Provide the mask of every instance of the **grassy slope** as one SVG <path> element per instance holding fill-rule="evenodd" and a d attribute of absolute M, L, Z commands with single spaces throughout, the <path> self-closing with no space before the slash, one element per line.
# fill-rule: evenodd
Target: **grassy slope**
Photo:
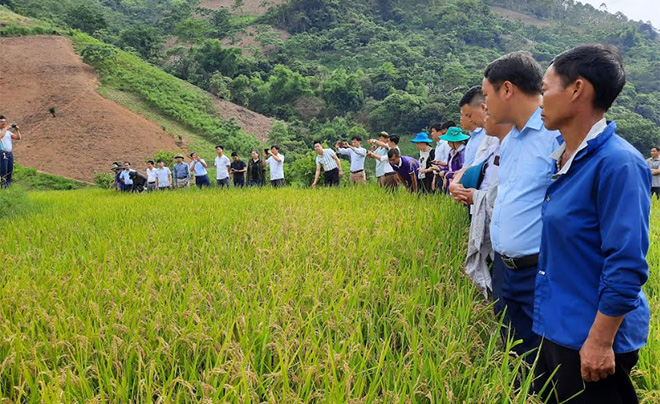
<path fill-rule="evenodd" d="M 37 208 L 32 214 L 0 221 L 0 227 L 12 229 L 0 244 L 5 269 L 0 294 L 0 357 L 6 358 L 0 367 L 0 394 L 14 401 L 55 402 L 87 401 L 150 402 L 163 398 L 167 402 L 261 402 L 375 402 L 461 402 L 494 403 L 511 394 L 512 376 L 501 349 L 492 312 L 461 271 L 467 222 L 464 211 L 448 200 L 417 198 L 402 193 L 391 196 L 371 187 L 364 189 L 318 190 L 269 189 L 224 192 L 220 189 L 146 195 L 123 195 L 100 191 L 30 194 L 30 199 Z M 659 397 L 660 331 L 658 313 L 654 312 L 649 346 L 643 350 L 635 379 L 643 398 Z M 660 231 L 654 227 L 651 278 L 646 287 L 651 305 L 657 308 L 660 288 L 658 243 Z M 654 204 L 653 223 L 660 222 L 660 204 Z M 534 402 L 522 395 L 513 395 L 512 403 Z M 398 206 L 384 216 L 378 206 Z"/>

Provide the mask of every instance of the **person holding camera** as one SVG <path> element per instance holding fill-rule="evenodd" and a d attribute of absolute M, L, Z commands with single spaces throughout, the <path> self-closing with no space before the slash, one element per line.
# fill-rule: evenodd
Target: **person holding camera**
<path fill-rule="evenodd" d="M 284 155 L 280 153 L 280 149 L 278 145 L 273 145 L 270 150 L 268 149 L 264 149 L 264 154 L 263 167 L 269 166 L 270 170 L 270 177 L 271 185 L 275 188 L 281 187 L 286 185 L 284 175 Z M 266 156 L 270 155 L 270 157 Z"/>
<path fill-rule="evenodd" d="M 350 144 L 347 142 L 338 142 L 336 146 L 337 153 L 349 156 L 351 161 L 350 172 L 351 170 L 350 179 L 351 184 L 362 184 L 366 183 L 366 175 L 364 169 L 365 159 L 367 155 L 367 152 L 365 148 L 361 147 L 361 143 L 362 139 L 358 136 L 353 136 Z"/>
<path fill-rule="evenodd" d="M 131 173 L 137 172 L 131 168 L 130 162 L 124 162 L 124 170 L 120 173 L 119 178 L 121 183 L 123 183 L 123 188 L 121 189 L 125 192 L 134 192 L 134 182 Z"/>
<path fill-rule="evenodd" d="M 21 140 L 21 136 L 19 128 L 17 124 L 11 124 L 9 129 L 8 127 L 6 117 L 0 115 L 0 184 L 4 187 L 8 187 L 12 181 L 13 167 L 14 163 L 13 148 L 13 140 Z"/>
<path fill-rule="evenodd" d="M 195 182 L 196 186 L 200 189 L 204 187 L 210 187 L 210 182 L 207 169 L 208 165 L 205 160 L 200 158 L 197 153 L 193 152 L 190 156 L 192 160 L 190 164 L 190 170 L 193 174 L 195 178 Z"/>

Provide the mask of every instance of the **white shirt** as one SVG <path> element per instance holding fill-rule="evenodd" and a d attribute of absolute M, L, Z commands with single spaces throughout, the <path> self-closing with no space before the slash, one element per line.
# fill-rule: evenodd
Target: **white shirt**
<path fill-rule="evenodd" d="M 420 169 L 425 169 L 426 167 L 426 163 L 430 156 L 430 150 L 425 152 L 421 151 L 419 153 L 419 159 Z M 424 173 L 418 172 L 418 178 L 421 179 L 425 179 L 426 177 L 426 173 Z"/>
<path fill-rule="evenodd" d="M 196 177 L 199 176 L 204 176 L 208 174 L 207 170 L 202 163 L 206 163 L 204 159 L 199 159 L 199 162 L 194 162 L 194 161 L 190 163 L 190 167 L 191 173 L 193 170 L 193 166 L 194 168 L 194 174 Z"/>
<path fill-rule="evenodd" d="M 156 172 L 155 174 L 156 169 L 155 168 L 151 169 L 147 168 L 146 171 L 147 177 L 147 181 L 148 183 L 152 183 L 156 181 Z"/>
<path fill-rule="evenodd" d="M 283 167 L 284 159 L 284 154 L 278 154 L 277 157 L 282 161 L 278 162 L 271 156 L 265 161 L 269 164 L 270 170 L 270 180 L 272 181 L 282 179 L 284 179 L 284 171 Z"/>
<path fill-rule="evenodd" d="M 215 162 L 214 164 L 217 169 L 217 173 L 216 178 L 217 180 L 221 180 L 225 179 L 229 177 L 229 172 L 228 167 L 232 164 L 227 156 L 223 154 L 221 158 L 219 156 L 215 158 Z"/>
<path fill-rule="evenodd" d="M 350 156 L 351 165 L 350 167 L 350 171 L 353 172 L 364 170 L 364 167 L 366 155 L 366 148 L 359 147 L 354 150 L 349 148 L 341 148 L 337 151 L 341 154 Z"/>
<path fill-rule="evenodd" d="M 444 140 L 438 140 L 435 151 L 435 160 L 443 163 L 447 163 L 448 159 L 449 153 L 451 149 L 448 142 Z"/>
<path fill-rule="evenodd" d="M 336 156 L 335 152 L 330 149 L 323 149 L 323 156 L 317 154 L 316 159 L 316 165 L 322 165 L 325 172 L 333 170 L 338 167 L 336 162 L 333 157 Z"/>
<path fill-rule="evenodd" d="M 477 161 L 481 162 L 486 156 L 491 147 L 496 145 L 499 147 L 500 141 L 495 137 L 486 135 L 484 139 L 481 142 L 479 146 L 475 155 L 475 158 L 472 164 L 473 166 Z"/>
<path fill-rule="evenodd" d="M 553 180 L 558 178 L 558 177 L 567 173 L 571 166 L 573 161 L 577 154 L 588 146 L 587 142 L 595 138 L 603 132 L 607 127 L 607 123 L 605 118 L 604 118 L 594 124 L 580 145 L 577 149 L 563 166 L 552 178 Z M 550 158 L 558 162 L 561 160 L 562 156 L 566 149 L 566 144 L 562 143 L 550 156 Z"/>
<path fill-rule="evenodd" d="M 158 187 L 168 187 L 172 184 L 170 184 L 170 180 L 171 170 L 167 167 L 163 167 L 162 169 L 157 167 L 154 171 L 158 182 Z"/>
<path fill-rule="evenodd" d="M 499 153 L 500 147 L 499 140 L 495 138 L 498 142 L 490 147 L 483 155 L 481 161 L 475 163 L 475 165 L 481 163 L 482 159 L 488 158 L 488 162 L 481 185 L 480 184 L 479 190 L 485 191 L 489 190 L 492 185 L 498 181 L 499 175 L 499 166 L 495 164 L 496 157 L 499 157 L 500 151 Z"/>
<path fill-rule="evenodd" d="M 127 185 L 133 185 L 133 181 L 130 177 L 130 173 L 135 172 L 133 169 L 127 170 L 124 169 L 120 174 L 120 179 L 124 179 L 124 184 Z"/>
<path fill-rule="evenodd" d="M 0 143 L 2 147 L 2 151 L 8 152 L 12 152 L 13 150 L 13 145 L 11 136 L 14 134 L 8 130 L 7 129 L 4 136 L 0 139 Z"/>

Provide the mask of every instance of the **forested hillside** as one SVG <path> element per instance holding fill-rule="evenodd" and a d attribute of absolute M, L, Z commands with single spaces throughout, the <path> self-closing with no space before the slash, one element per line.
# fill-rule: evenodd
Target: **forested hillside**
<path fill-rule="evenodd" d="M 581 43 L 599 42 L 616 45 L 625 55 L 629 83 L 609 115 L 618 121 L 621 134 L 643 151 L 660 142 L 660 35 L 651 25 L 630 20 L 620 13 L 615 15 L 569 0 L 354 0 L 290 0 L 283 3 L 254 0 L 242 0 L 201 3 L 214 9 L 201 7 L 197 0 L 0 0 L 14 11 L 48 21 L 55 25 L 84 31 L 96 38 L 129 51 L 172 74 L 228 100 L 269 116 L 286 121 L 287 125 L 275 124 L 269 140 L 282 143 L 288 152 L 302 152 L 310 146 L 313 138 L 320 137 L 332 142 L 354 133 L 363 134 L 380 130 L 403 134 L 420 130 L 441 119 L 458 119 L 457 101 L 468 87 L 480 83 L 483 69 L 488 62 L 511 50 L 528 50 L 545 65 L 560 52 Z M 524 13 L 526 22 L 515 21 L 510 15 Z"/>

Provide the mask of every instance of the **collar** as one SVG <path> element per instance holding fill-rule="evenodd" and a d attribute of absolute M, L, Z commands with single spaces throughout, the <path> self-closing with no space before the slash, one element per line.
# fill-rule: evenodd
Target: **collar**
<path fill-rule="evenodd" d="M 509 134 L 515 136 L 513 137 L 518 137 L 527 132 L 527 130 L 540 130 L 543 126 L 543 122 L 541 117 L 542 109 L 539 107 L 532 115 L 529 119 L 524 127 L 520 131 L 514 126 Z"/>
<path fill-rule="evenodd" d="M 557 171 L 552 178 L 555 179 L 562 175 L 565 175 L 569 170 L 573 162 L 580 152 L 588 147 L 590 142 L 595 139 L 609 127 L 605 117 L 594 124 L 578 148 L 560 170 L 559 166 L 562 156 L 566 149 L 566 144 L 562 143 L 549 157 L 557 162 Z"/>
<path fill-rule="evenodd" d="M 479 127 L 469 133 L 471 134 L 469 135 L 473 136 L 481 134 L 483 131 L 484 133 L 484 128 Z"/>
<path fill-rule="evenodd" d="M 393 165 L 398 168 L 401 167 L 401 166 L 403 162 L 403 156 L 400 156 L 400 160 L 398 166 L 397 164 Z"/>

